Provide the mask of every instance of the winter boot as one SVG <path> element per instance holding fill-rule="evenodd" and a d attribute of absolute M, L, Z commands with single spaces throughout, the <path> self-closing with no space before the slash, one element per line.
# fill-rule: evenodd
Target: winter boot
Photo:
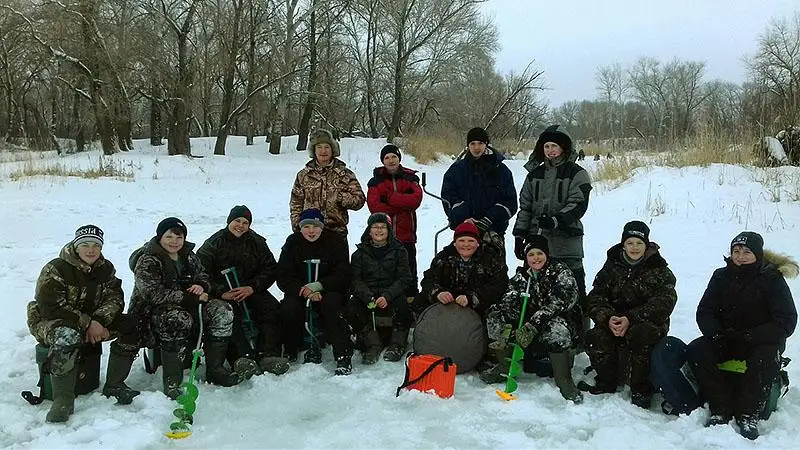
<path fill-rule="evenodd" d="M 184 357 L 185 347 L 178 347 L 178 350 L 169 350 L 162 346 L 161 355 L 163 391 L 166 396 L 174 400 L 183 393 L 182 389 L 184 366 Z"/>
<path fill-rule="evenodd" d="M 759 437 L 758 422 L 758 415 L 752 414 L 743 414 L 735 420 L 740 429 L 740 434 L 744 437 L 750 440 L 754 440 Z"/>
<path fill-rule="evenodd" d="M 575 386 L 571 371 L 573 356 L 569 351 L 555 353 L 549 353 L 549 356 L 553 370 L 554 376 L 554 380 L 563 398 L 571 401 L 576 404 L 580 404 L 583 400 L 583 396 L 580 390 Z"/>
<path fill-rule="evenodd" d="M 363 345 L 362 358 L 361 362 L 365 365 L 371 365 L 376 363 L 379 358 L 382 348 L 379 332 L 373 329 L 371 326 L 365 328 L 362 335 L 362 341 Z"/>
<path fill-rule="evenodd" d="M 243 377 L 236 372 L 232 372 L 224 366 L 229 342 L 229 338 L 225 337 L 219 337 L 209 336 L 204 344 L 204 349 L 206 365 L 206 381 L 210 383 L 227 387 L 236 385 L 243 381 Z"/>
<path fill-rule="evenodd" d="M 347 355 L 344 355 L 336 357 L 337 366 L 334 373 L 337 376 L 346 376 L 352 374 L 352 363 L 351 356 Z"/>
<path fill-rule="evenodd" d="M 394 362 L 398 361 L 402 359 L 406 350 L 408 339 L 408 329 L 393 329 L 388 348 L 384 354 L 383 358 L 385 361 Z"/>
<path fill-rule="evenodd" d="M 112 348 L 109 357 L 105 384 L 101 393 L 107 397 L 115 397 L 118 404 L 127 405 L 131 403 L 134 397 L 139 395 L 140 391 L 132 389 L 124 382 L 128 376 L 134 359 L 137 354 L 121 351 L 112 344 Z"/>
<path fill-rule="evenodd" d="M 280 375 L 285 373 L 290 369 L 289 359 L 277 356 L 261 356 L 258 360 L 258 366 L 262 372 L 270 373 L 276 375 Z"/>
<path fill-rule="evenodd" d="M 636 392 L 631 392 L 631 400 L 632 404 L 644 409 L 650 409 L 652 401 L 652 395 L 648 393 Z"/>
<path fill-rule="evenodd" d="M 596 395 L 608 393 L 616 393 L 616 386 L 612 384 L 608 384 L 599 382 L 600 381 L 595 380 L 596 385 L 591 385 L 584 381 L 577 382 L 577 388 L 582 391 L 587 392 L 593 395 Z"/>
<path fill-rule="evenodd" d="M 498 362 L 492 366 L 488 366 L 483 370 L 479 372 L 479 377 L 485 384 L 498 384 L 506 381 L 509 369 L 509 360 L 513 351 L 512 345 L 497 349 L 489 349 L 494 351 Z"/>
<path fill-rule="evenodd" d="M 304 355 L 304 359 L 303 364 L 307 363 L 320 364 L 322 360 L 321 351 L 319 347 L 310 347 Z"/>
<path fill-rule="evenodd" d="M 720 425 L 725 425 L 729 423 L 732 417 L 728 415 L 717 414 L 713 414 L 708 417 L 705 423 L 704 427 L 710 427 Z"/>
<path fill-rule="evenodd" d="M 71 414 L 74 412 L 75 386 L 77 375 L 77 367 L 62 375 L 51 374 L 51 382 L 53 394 L 53 402 L 49 411 L 46 416 L 46 422 L 51 423 L 59 423 L 66 422 Z"/>
<path fill-rule="evenodd" d="M 235 360 L 232 366 L 233 372 L 239 375 L 244 380 L 249 380 L 254 376 L 263 373 L 263 371 L 255 360 L 250 358 L 248 355 Z"/>

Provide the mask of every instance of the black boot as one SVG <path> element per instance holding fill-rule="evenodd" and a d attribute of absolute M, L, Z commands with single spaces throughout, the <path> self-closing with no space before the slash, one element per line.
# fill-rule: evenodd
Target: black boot
<path fill-rule="evenodd" d="M 228 387 L 236 385 L 243 381 L 243 377 L 236 372 L 232 372 L 225 367 L 226 355 L 229 342 L 229 337 L 221 337 L 209 336 L 204 343 L 204 350 L 206 366 L 206 381 L 210 383 Z"/>
<path fill-rule="evenodd" d="M 343 355 L 336 358 L 337 364 L 335 371 L 335 376 L 344 376 L 352 374 L 352 361 L 350 355 Z"/>
<path fill-rule="evenodd" d="M 134 398 L 140 394 L 140 391 L 132 389 L 126 385 L 125 381 L 129 373 L 136 354 L 118 348 L 113 343 L 109 357 L 105 384 L 101 393 L 107 397 L 115 397 L 118 404 L 125 405 L 130 404 Z"/>
<path fill-rule="evenodd" d="M 174 400 L 183 393 L 182 389 L 184 366 L 184 359 L 185 347 L 179 345 L 169 349 L 162 346 L 161 353 L 162 375 L 163 391 L 165 395 Z"/>
<path fill-rule="evenodd" d="M 59 423 L 66 422 L 70 416 L 74 411 L 75 385 L 77 374 L 77 367 L 62 375 L 51 374 L 51 382 L 53 393 L 53 402 L 49 411 L 46 417 L 46 422 L 53 423 Z"/>
<path fill-rule="evenodd" d="M 382 348 L 379 332 L 370 327 L 364 330 L 362 339 L 364 348 L 362 352 L 362 364 L 369 365 L 375 364 L 379 358 Z"/>
<path fill-rule="evenodd" d="M 580 390 L 575 386 L 571 371 L 573 357 L 570 351 L 565 351 L 558 353 L 549 353 L 549 356 L 553 370 L 554 376 L 554 380 L 563 398 L 571 401 L 576 404 L 580 404 L 583 400 L 583 396 Z"/>
<path fill-rule="evenodd" d="M 388 348 L 384 354 L 384 360 L 392 362 L 399 361 L 403 357 L 406 350 L 408 339 L 408 329 L 394 329 L 391 336 Z"/>
<path fill-rule="evenodd" d="M 509 369 L 509 365 L 513 350 L 513 346 L 506 346 L 502 348 L 490 348 L 489 352 L 494 352 L 497 363 L 492 365 L 488 365 L 479 372 L 479 377 L 485 384 L 497 384 L 506 382 Z"/>
<path fill-rule="evenodd" d="M 743 414 L 739 417 L 737 417 L 736 422 L 740 429 L 740 434 L 744 437 L 750 440 L 754 440 L 759 437 L 758 422 L 758 414 Z"/>

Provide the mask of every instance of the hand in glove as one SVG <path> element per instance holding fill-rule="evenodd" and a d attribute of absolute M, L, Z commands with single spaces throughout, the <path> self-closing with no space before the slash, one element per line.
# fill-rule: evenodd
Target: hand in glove
<path fill-rule="evenodd" d="M 531 344 L 538 333 L 538 331 L 531 323 L 527 322 L 521 328 L 517 329 L 515 335 L 517 344 L 523 348 L 527 348 Z"/>
<path fill-rule="evenodd" d="M 714 336 L 712 339 L 713 344 L 721 361 L 724 361 L 738 357 L 747 353 L 749 349 L 749 340 L 747 334 L 742 332 L 731 329 L 728 329 Z"/>
<path fill-rule="evenodd" d="M 515 237 L 514 249 L 514 253 L 517 258 L 524 261 L 526 256 L 524 252 L 525 244 L 525 239 L 520 236 Z"/>
<path fill-rule="evenodd" d="M 557 220 L 555 217 L 546 215 L 547 214 L 542 214 L 538 219 L 538 224 L 539 228 L 547 230 L 554 229 L 557 227 Z"/>
<path fill-rule="evenodd" d="M 481 218 L 483 219 L 478 219 L 474 220 L 474 223 L 482 233 L 484 233 L 490 229 L 492 223 L 490 219 L 486 218 Z"/>

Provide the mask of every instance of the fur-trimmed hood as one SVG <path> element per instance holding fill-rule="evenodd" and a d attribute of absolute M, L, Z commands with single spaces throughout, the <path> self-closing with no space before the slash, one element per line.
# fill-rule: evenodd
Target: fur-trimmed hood
<path fill-rule="evenodd" d="M 800 265 L 791 257 L 768 249 L 764 249 L 764 265 L 766 266 L 770 265 L 775 267 L 783 276 L 784 278 L 791 279 L 797 277 L 800 270 Z"/>

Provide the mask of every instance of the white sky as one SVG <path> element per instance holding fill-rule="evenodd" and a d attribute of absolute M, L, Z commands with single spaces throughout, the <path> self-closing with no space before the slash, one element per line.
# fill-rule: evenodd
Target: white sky
<path fill-rule="evenodd" d="M 596 95 L 594 75 L 598 67 L 618 62 L 625 67 L 641 56 L 650 56 L 665 62 L 675 58 L 706 61 L 706 80 L 721 79 L 738 83 L 744 81 L 747 72 L 741 58 L 756 51 L 758 38 L 765 30 L 771 19 L 789 17 L 796 11 L 800 11 L 800 0 L 671 0 L 667 1 L 597 0 L 489 0 L 482 9 L 493 18 L 499 30 L 502 49 L 497 57 L 497 67 L 502 73 L 522 71 L 530 59 L 535 59 L 538 68 L 545 71 L 545 83 L 550 90 L 543 93 L 553 107 L 569 100 L 594 99 Z"/>

